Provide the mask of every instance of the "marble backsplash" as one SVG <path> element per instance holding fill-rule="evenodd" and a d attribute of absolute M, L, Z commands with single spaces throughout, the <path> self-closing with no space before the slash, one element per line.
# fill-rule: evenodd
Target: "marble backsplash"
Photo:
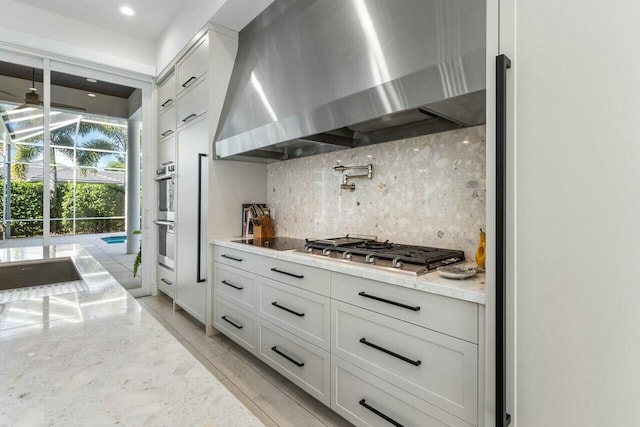
<path fill-rule="evenodd" d="M 335 237 L 347 234 L 364 234 L 399 243 L 433 246 L 464 250 L 468 260 L 474 260 L 479 238 L 479 228 L 485 229 L 486 176 L 485 171 L 485 125 L 463 129 L 275 163 L 268 165 L 268 204 L 273 210 L 276 235 L 295 237 Z M 354 179 L 356 191 L 340 190 L 342 174 L 333 170 L 336 165 L 364 165 L 373 164 L 373 179 Z M 350 171 L 346 173 L 359 174 L 363 171 Z"/>

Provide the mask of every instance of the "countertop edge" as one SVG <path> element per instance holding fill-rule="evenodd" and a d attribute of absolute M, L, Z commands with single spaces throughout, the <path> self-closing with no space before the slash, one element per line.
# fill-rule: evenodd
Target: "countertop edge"
<path fill-rule="evenodd" d="M 255 254 L 281 260 L 294 262 L 312 267 L 322 268 L 334 272 L 346 274 L 399 286 L 466 301 L 478 304 L 485 305 L 485 276 L 483 272 L 472 279 L 462 280 L 455 280 L 443 278 L 434 272 L 418 277 L 411 277 L 395 273 L 390 273 L 365 267 L 344 263 L 334 260 L 325 260 L 312 255 L 294 251 L 278 251 L 250 245 L 232 242 L 237 239 L 211 239 L 210 244 Z"/>

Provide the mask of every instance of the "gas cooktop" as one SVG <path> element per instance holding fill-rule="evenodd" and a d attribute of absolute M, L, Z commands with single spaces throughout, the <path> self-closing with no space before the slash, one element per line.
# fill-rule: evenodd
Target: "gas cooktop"
<path fill-rule="evenodd" d="M 284 251 L 298 249 L 300 250 L 304 248 L 305 244 L 305 240 L 286 237 L 271 237 L 273 238 L 259 239 L 244 239 L 231 241 L 235 243 L 239 243 L 267 248 L 279 251 Z"/>
<path fill-rule="evenodd" d="M 397 244 L 387 241 L 381 242 L 374 236 L 347 235 L 343 237 L 324 239 L 306 239 L 303 252 L 349 262 L 362 263 L 369 266 L 416 276 L 424 274 L 441 266 L 456 264 L 465 261 L 464 251 L 458 250 Z"/>

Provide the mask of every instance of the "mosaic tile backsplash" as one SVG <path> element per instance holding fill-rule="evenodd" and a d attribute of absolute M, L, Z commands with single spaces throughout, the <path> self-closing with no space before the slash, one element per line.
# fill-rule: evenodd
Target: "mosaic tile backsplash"
<path fill-rule="evenodd" d="M 485 125 L 463 129 L 275 163 L 268 165 L 268 205 L 273 209 L 276 234 L 281 236 L 326 238 L 352 234 L 372 235 L 398 243 L 432 246 L 464 250 L 467 258 L 473 261 L 478 244 L 480 228 L 485 229 L 486 176 L 485 171 Z M 356 191 L 341 190 L 342 173 L 332 170 L 335 165 L 364 165 L 373 164 L 373 179 L 354 179 Z M 348 174 L 360 174 L 364 171 L 347 171 Z"/>

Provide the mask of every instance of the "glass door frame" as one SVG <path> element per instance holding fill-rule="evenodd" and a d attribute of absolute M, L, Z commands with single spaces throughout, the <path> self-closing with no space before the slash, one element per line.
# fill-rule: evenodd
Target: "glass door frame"
<path fill-rule="evenodd" d="M 148 208 L 156 205 L 157 198 L 153 185 L 145 185 L 145 183 L 153 182 L 154 164 L 156 149 L 153 142 L 155 137 L 154 114 L 154 77 L 77 60 L 55 56 L 45 52 L 36 52 L 31 49 L 0 46 L 0 60 L 43 70 L 43 125 L 44 129 L 43 166 L 43 177 L 49 177 L 51 170 L 51 157 L 50 153 L 51 137 L 50 121 L 51 105 L 51 72 L 56 71 L 114 83 L 140 89 L 142 94 L 142 129 L 147 130 L 142 133 L 142 167 L 141 171 L 142 195 L 141 205 L 142 209 L 142 245 L 149 248 L 156 247 L 157 241 L 152 224 L 153 211 Z M 151 283 L 155 281 L 155 259 L 153 251 L 145 251 L 141 268 L 142 279 L 142 287 L 128 291 L 134 296 L 151 295 Z M 50 246 L 50 180 L 43 178 L 43 246 Z"/>

